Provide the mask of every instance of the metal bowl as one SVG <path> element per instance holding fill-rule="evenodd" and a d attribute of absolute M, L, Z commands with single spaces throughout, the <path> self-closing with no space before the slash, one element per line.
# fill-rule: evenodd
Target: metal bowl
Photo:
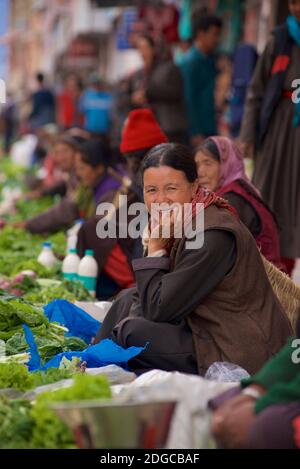
<path fill-rule="evenodd" d="M 93 401 L 60 403 L 50 406 L 73 432 L 78 447 L 86 449 L 112 449 L 116 448 L 129 449 L 134 449 L 139 448 L 146 449 L 163 448 L 166 444 L 170 426 L 176 405 L 175 401 L 163 401 L 136 403 L 132 402 L 124 402 L 112 401 Z"/>

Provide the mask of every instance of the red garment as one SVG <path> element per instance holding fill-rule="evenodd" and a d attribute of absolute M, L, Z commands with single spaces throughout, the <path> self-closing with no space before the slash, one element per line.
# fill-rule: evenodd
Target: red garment
<path fill-rule="evenodd" d="M 281 258 L 281 261 L 282 263 L 285 267 L 287 273 L 291 278 L 296 264 L 296 260 L 295 259 L 285 258 Z"/>
<path fill-rule="evenodd" d="M 126 256 L 119 245 L 116 245 L 111 251 L 104 267 L 104 272 L 111 278 L 123 289 L 134 287 L 135 281 L 133 273 Z"/>
<path fill-rule="evenodd" d="M 259 217 L 260 219 L 262 229 L 260 233 L 256 238 L 257 245 L 264 257 L 280 269 L 286 271 L 281 261 L 279 240 L 276 225 L 272 214 L 268 209 L 263 202 L 259 200 L 258 196 L 253 194 L 238 182 L 235 181 L 221 188 L 217 193 L 221 196 L 227 193 L 232 192 L 240 196 L 250 203 Z"/>
<path fill-rule="evenodd" d="M 120 147 L 120 151 L 124 154 L 129 152 L 151 148 L 159 144 L 168 142 L 169 141 L 157 122 L 151 110 L 147 109 L 140 109 L 131 111 L 126 122 L 123 130 L 122 139 Z"/>
<path fill-rule="evenodd" d="M 49 187 L 63 180 L 63 173 L 58 169 L 53 156 L 50 152 L 46 157 L 43 165 L 45 170 L 46 174 L 44 178 L 43 183 L 45 187 Z"/>
<path fill-rule="evenodd" d="M 229 210 L 233 215 L 237 216 L 236 210 L 224 199 L 218 194 L 215 193 L 202 188 L 199 188 L 192 202 L 193 207 L 192 208 L 192 215 L 195 216 L 197 204 L 202 203 L 204 204 L 204 209 L 205 209 L 211 205 L 215 205 L 219 208 L 223 208 Z"/>
<path fill-rule="evenodd" d="M 81 116 L 77 107 L 76 100 L 72 94 L 67 91 L 65 91 L 57 97 L 58 111 L 58 121 L 59 125 L 65 128 L 69 128 L 74 126 L 83 124 L 83 117 Z"/>
<path fill-rule="evenodd" d="M 152 34 L 155 39 L 161 39 L 162 36 L 166 42 L 171 44 L 179 42 L 178 28 L 179 22 L 179 12 L 177 8 L 173 5 L 165 5 L 158 7 L 149 5 L 147 6 L 142 6 L 139 11 L 139 18 L 145 23 L 147 28 Z"/>
<path fill-rule="evenodd" d="M 300 450 L 300 416 L 296 418 L 293 421 L 294 436 L 294 440 L 296 444 L 297 448 L 299 448 Z"/>
<path fill-rule="evenodd" d="M 211 205 L 215 205 L 219 208 L 226 209 L 232 213 L 232 215 L 238 217 L 235 209 L 225 200 L 215 193 L 199 187 L 195 196 L 192 202 L 192 211 L 185 214 L 184 219 L 184 225 L 187 227 L 200 211 L 207 208 Z M 174 243 L 176 239 L 171 238 L 166 247 L 166 250 L 170 253 Z M 204 204 L 202 206 L 198 204 Z M 151 227 L 151 221 L 150 224 Z"/>
<path fill-rule="evenodd" d="M 277 56 L 273 65 L 271 73 L 273 75 L 281 72 L 285 72 L 287 69 L 290 63 L 291 58 L 289 56 L 285 55 L 281 55 Z"/>

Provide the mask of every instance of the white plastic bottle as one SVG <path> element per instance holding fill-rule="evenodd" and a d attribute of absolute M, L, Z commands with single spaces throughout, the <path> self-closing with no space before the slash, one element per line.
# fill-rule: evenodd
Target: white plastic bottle
<path fill-rule="evenodd" d="M 96 261 L 93 256 L 94 256 L 94 252 L 91 250 L 86 250 L 85 255 L 82 259 L 79 264 L 78 271 L 78 280 L 82 283 L 92 296 L 96 296 L 96 287 L 98 272 L 98 266 Z"/>
<path fill-rule="evenodd" d="M 78 233 L 81 227 L 84 222 L 84 220 L 80 219 L 75 222 L 75 223 L 67 232 L 67 251 L 68 253 L 70 249 L 76 249 L 77 243 Z"/>
<path fill-rule="evenodd" d="M 52 248 L 52 244 L 48 242 L 43 243 L 43 248 L 40 254 L 37 259 L 39 263 L 45 267 L 50 268 L 52 268 L 57 264 L 58 260 L 54 254 Z"/>
<path fill-rule="evenodd" d="M 75 280 L 77 279 L 78 269 L 80 261 L 80 259 L 75 248 L 70 248 L 68 254 L 64 259 L 62 267 L 63 277 L 68 280 Z"/>

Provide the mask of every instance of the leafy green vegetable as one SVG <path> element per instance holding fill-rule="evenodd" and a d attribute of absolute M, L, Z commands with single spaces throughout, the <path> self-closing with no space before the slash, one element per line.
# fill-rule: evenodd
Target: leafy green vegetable
<path fill-rule="evenodd" d="M 25 391 L 30 389 L 34 387 L 34 380 L 33 376 L 29 373 L 27 368 L 25 365 L 18 363 L 13 363 L 1 364 L 0 362 L 0 389 L 13 388 L 21 391 Z"/>
<path fill-rule="evenodd" d="M 7 449 L 31 448 L 31 443 L 34 421 L 30 414 L 31 413 L 32 405 L 29 401 L 23 400 L 16 400 L 10 401 L 2 396 L 0 399 L 0 449 Z"/>
<path fill-rule="evenodd" d="M 13 299 L 10 301 L 5 301 L 0 299 L 0 332 L 8 331 L 17 326 L 24 324 L 31 326 L 49 325 L 49 321 L 45 315 L 43 309 L 29 304 L 24 301 L 20 299 Z"/>
<path fill-rule="evenodd" d="M 54 300 L 59 299 L 63 299 L 67 300 L 71 302 L 78 301 L 92 301 L 93 298 L 86 289 L 81 283 L 76 281 L 73 282 L 65 280 L 60 285 L 48 287 L 36 287 L 27 292 L 23 298 L 32 303 L 43 305 L 45 305 Z"/>
<path fill-rule="evenodd" d="M 65 256 L 67 248 L 67 240 L 66 235 L 64 231 L 62 231 L 51 235 L 47 238 L 49 242 L 51 242 L 55 253 L 59 258 L 63 258 Z"/>
<path fill-rule="evenodd" d="M 71 378 L 75 372 L 73 373 L 70 371 L 66 369 L 54 368 L 50 368 L 44 371 L 38 371 L 31 374 L 32 378 L 34 382 L 34 387 L 37 387 L 46 385 L 54 383 L 59 381 L 62 380 Z"/>
<path fill-rule="evenodd" d="M 52 197 L 44 197 L 42 198 L 30 200 L 22 198 L 16 203 L 17 215 L 13 217 L 13 221 L 20 221 L 27 220 L 34 217 L 47 210 L 52 206 L 54 202 Z"/>
<path fill-rule="evenodd" d="M 66 337 L 65 334 L 68 330 L 60 325 L 49 322 L 42 308 L 32 305 L 22 299 L 13 298 L 5 301 L 0 299 L 0 340 L 6 341 L 6 355 L 11 356 L 28 352 L 29 347 L 25 339 L 23 324 L 28 325 L 33 332 L 42 363 L 44 363 L 51 359 L 56 354 L 69 351 L 81 351 L 87 348 L 87 344 L 82 339 L 75 337 Z"/>
<path fill-rule="evenodd" d="M 50 392 L 46 392 L 37 396 L 35 403 L 19 399 L 17 400 L 9 400 L 1 395 L 0 400 L 0 449 L 13 449 L 54 448 L 75 448 L 74 436 L 71 432 L 49 407 L 52 403 L 64 401 L 75 401 L 101 399 L 107 399 L 111 398 L 111 392 L 109 383 L 106 377 L 100 376 L 92 376 L 83 374 L 79 374 L 74 376 L 74 384 L 69 387 Z M 41 385 L 46 384 L 69 377 L 67 370 L 57 370 L 51 369 L 46 372 L 33 373 L 31 376 L 35 384 Z M 25 372 L 18 367 L 17 381 L 19 384 L 21 375 Z"/>
<path fill-rule="evenodd" d="M 47 238 L 40 235 L 33 235 L 25 230 L 13 228 L 12 226 L 6 226 L 0 233 L 0 270 L 1 274 L 6 276 L 11 277 L 25 270 L 33 270 L 39 277 L 46 278 L 60 278 L 61 266 L 59 262 L 55 269 L 46 269 L 37 262 L 37 258 L 42 248 L 42 244 L 47 240 L 53 243 L 53 249 L 58 258 L 62 258 L 66 250 L 66 237 L 64 232 L 57 233 Z"/>
<path fill-rule="evenodd" d="M 42 363 L 46 363 L 48 361 L 54 356 L 59 353 L 71 351 L 81 351 L 87 349 L 87 344 L 82 340 L 76 337 L 65 337 L 63 333 L 59 334 L 53 333 L 51 327 L 47 328 L 45 333 L 41 332 L 33 328 L 32 330 L 35 336 L 35 340 Z M 22 328 L 20 328 L 19 332 L 13 335 L 6 343 L 6 352 L 8 356 L 26 352 L 29 349 Z"/>
<path fill-rule="evenodd" d="M 15 181 L 21 181 L 24 174 L 26 170 L 23 166 L 17 165 L 12 161 L 10 157 L 5 157 L 0 160 L 0 171 L 3 176 L 4 174 L 4 180 L 6 181 L 8 180 L 12 182 Z"/>
<path fill-rule="evenodd" d="M 66 426 L 54 413 L 49 406 L 55 402 L 76 401 L 94 399 L 107 399 L 111 398 L 111 392 L 108 380 L 103 376 L 93 376 L 82 374 L 75 376 L 74 383 L 71 387 L 59 389 L 55 391 L 43 393 L 37 397 L 35 406 L 33 406 L 30 414 L 35 423 L 32 435 L 32 443 L 35 448 L 65 448 L 74 447 L 74 438 L 71 432 Z"/>
<path fill-rule="evenodd" d="M 26 365 L 19 363 L 0 363 L 0 389 L 13 389 L 21 391 L 27 391 L 37 387 L 54 383 L 58 381 L 72 378 L 76 373 L 81 373 L 81 369 L 78 365 L 78 362 L 74 363 L 74 367 L 64 368 L 50 368 L 44 371 L 38 371 L 30 373 Z"/>
<path fill-rule="evenodd" d="M 35 259 L 29 259 L 27 260 L 22 260 L 16 263 L 8 275 L 14 276 L 23 271 L 30 270 L 36 273 L 38 277 L 43 278 L 56 278 L 59 274 L 62 266 L 58 263 L 56 267 L 51 269 L 43 266 Z"/>

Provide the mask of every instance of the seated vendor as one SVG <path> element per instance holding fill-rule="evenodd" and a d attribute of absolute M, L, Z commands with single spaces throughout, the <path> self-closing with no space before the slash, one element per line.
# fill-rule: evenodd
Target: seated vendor
<path fill-rule="evenodd" d="M 159 369 L 204 375 L 211 364 L 218 361 L 225 361 L 237 364 L 252 374 L 258 371 L 270 357 L 280 350 L 292 332 L 289 320 L 274 294 L 254 239 L 248 230 L 239 220 L 234 209 L 224 200 L 212 193 L 198 187 L 197 170 L 193 155 L 188 148 L 177 144 L 161 144 L 149 151 L 142 164 L 142 178 L 145 203 L 150 214 L 152 204 L 166 204 L 158 211 L 160 221 L 163 225 L 164 210 L 176 204 L 177 215 L 171 213 L 171 232 L 177 233 L 177 238 L 159 235 L 164 226 L 154 226 L 154 220 L 149 220 L 150 233 L 146 257 L 132 261 L 137 287 L 122 292 L 112 305 L 95 340 L 110 338 L 123 347 L 147 345 L 144 351 L 130 362 L 130 367 L 137 372 Z M 201 210 L 204 210 L 204 243 L 201 248 L 195 241 L 190 229 L 197 223 Z M 191 204 L 181 220 L 179 216 L 184 204 Z M 179 224 L 184 228 L 184 234 L 178 238 Z"/>
<path fill-rule="evenodd" d="M 273 215 L 262 199 L 260 193 L 250 181 L 245 172 L 244 161 L 241 152 L 234 142 L 225 137 L 211 137 L 204 141 L 198 148 L 196 152 L 195 158 L 198 170 L 199 182 L 202 187 L 215 192 L 226 200 L 236 209 L 241 220 L 247 227 L 255 239 L 258 246 L 262 253 L 268 260 L 281 269 L 284 269 L 280 256 L 280 249 L 277 228 Z"/>
<path fill-rule="evenodd" d="M 73 151 L 71 163 L 72 167 L 72 172 L 75 171 L 78 182 L 73 186 L 69 185 L 67 193 L 59 202 L 43 213 L 16 226 L 26 229 L 32 233 L 43 233 L 54 232 L 70 226 L 76 219 L 81 218 L 87 219 L 95 214 L 97 205 L 107 193 L 118 190 L 121 184 L 120 180 L 109 174 L 108 170 L 111 155 L 108 146 L 98 140 L 93 139 L 85 141 Z"/>
<path fill-rule="evenodd" d="M 134 283 L 134 278 L 131 263 L 132 259 L 142 257 L 142 245 L 141 238 L 133 239 L 129 237 L 124 238 L 119 236 L 119 196 L 127 195 L 127 219 L 129 224 L 133 217 L 129 209 L 137 202 L 143 202 L 143 193 L 140 182 L 140 169 L 144 157 L 151 148 L 158 144 L 167 142 L 167 138 L 159 126 L 152 112 L 148 109 L 139 109 L 130 112 L 123 129 L 120 150 L 125 159 L 127 164 L 128 176 L 123 178 L 122 185 L 115 195 L 111 200 L 115 208 L 116 237 L 99 238 L 97 234 L 97 225 L 101 217 L 97 215 L 86 221 L 79 230 L 77 248 L 79 254 L 82 258 L 86 249 L 92 249 L 98 265 L 97 298 L 106 300 L 120 292 L 120 290 L 131 287 Z"/>

